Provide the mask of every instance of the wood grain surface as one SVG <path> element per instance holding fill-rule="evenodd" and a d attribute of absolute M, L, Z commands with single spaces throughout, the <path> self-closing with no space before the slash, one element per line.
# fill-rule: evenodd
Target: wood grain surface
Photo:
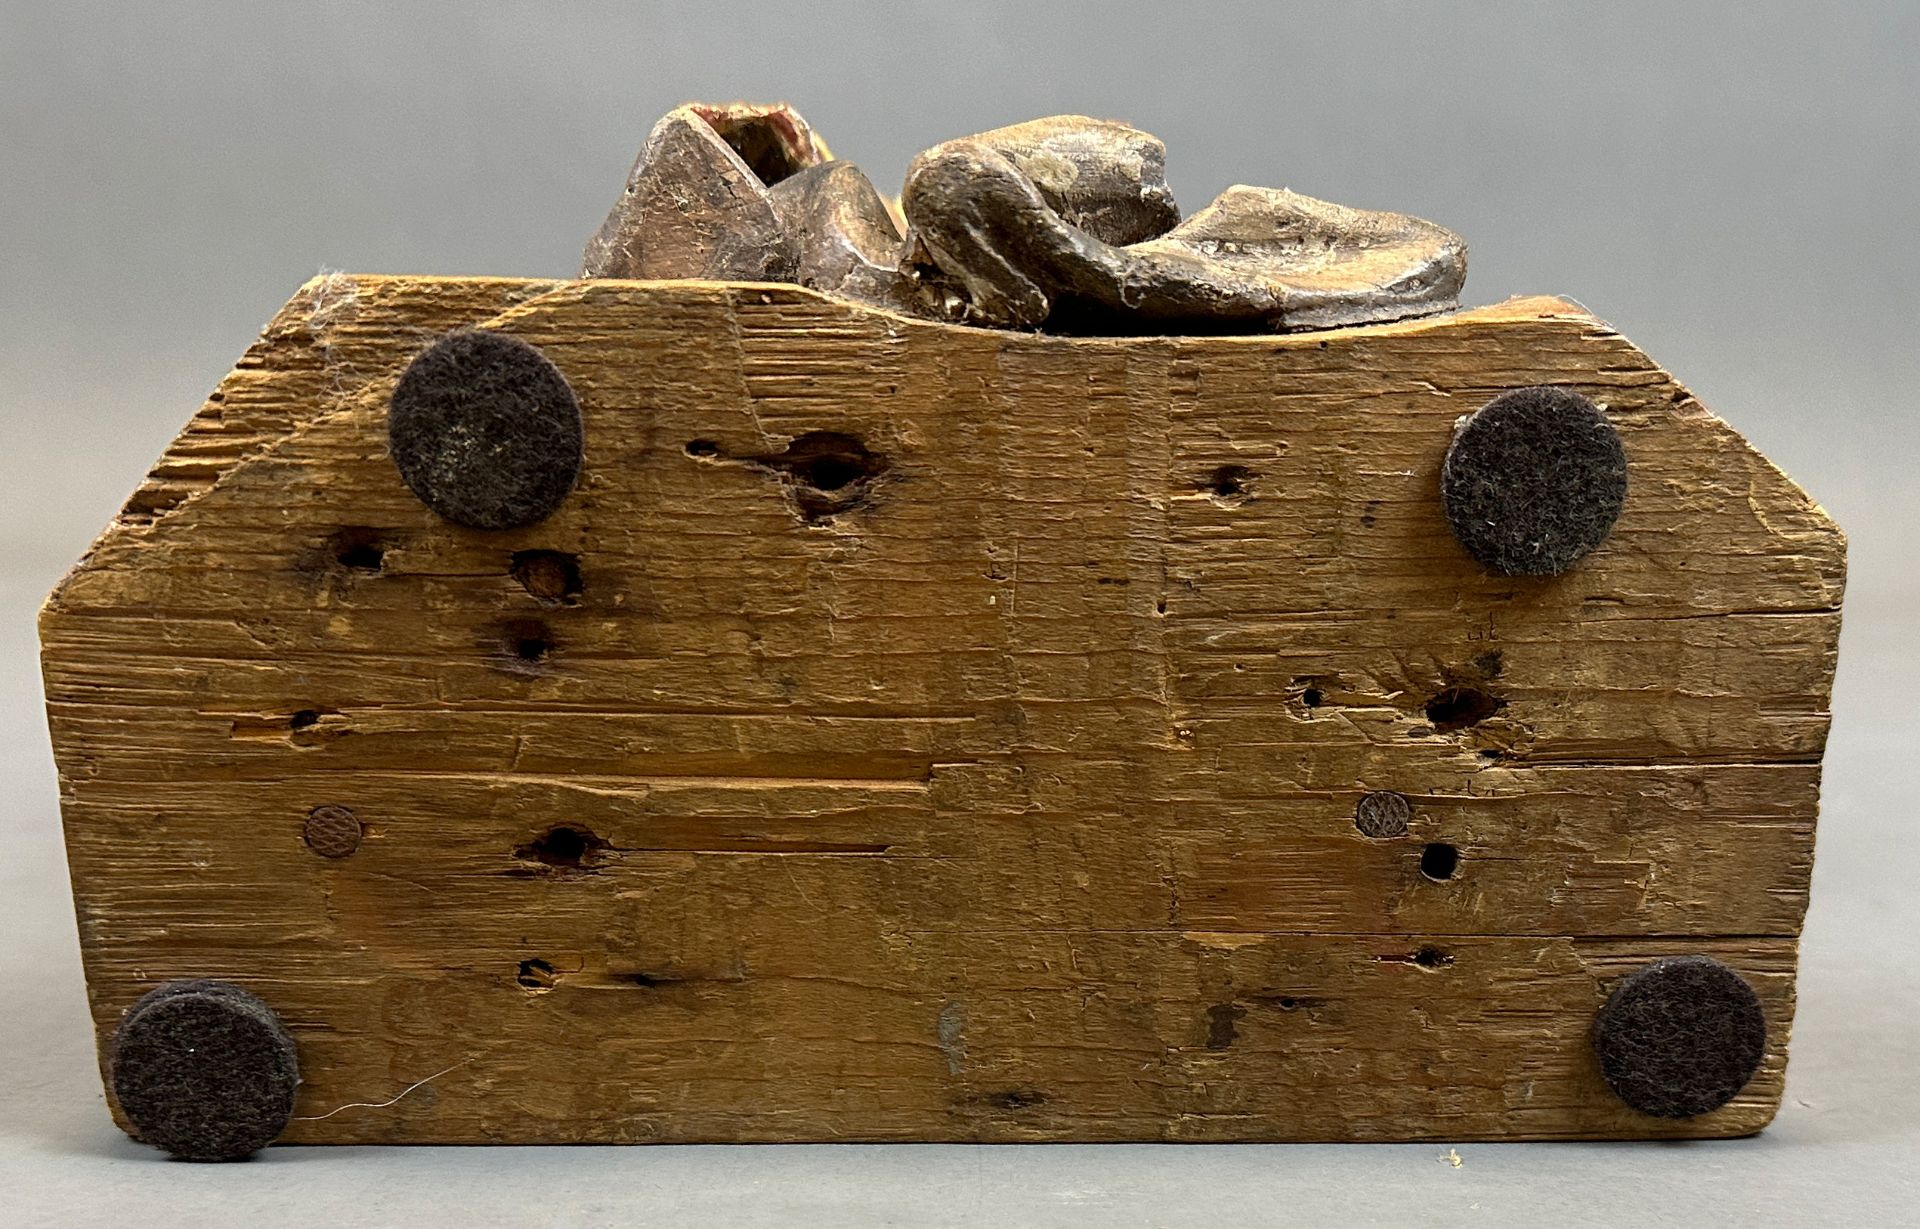
<path fill-rule="evenodd" d="M 1763 1127 L 1781 1096 L 1842 595 L 1844 540 L 1816 505 L 1641 352 L 1573 303 L 1533 298 L 1416 322 L 1274 337 L 1071 339 L 922 324 L 787 287 L 695 282 L 558 282 L 329 275 L 297 293 L 43 609 L 44 670 L 83 954 L 102 1040 L 137 996 L 171 977 L 222 977 L 261 994 L 297 1036 L 305 1073 L 289 1141 L 1056 1140 L 1470 1139 L 1735 1135 Z M 386 397 L 412 355 L 457 326 L 496 328 L 540 347 L 572 384 L 586 416 L 586 475 L 559 513 L 532 528 L 490 534 L 440 522 L 404 487 L 385 451 Z M 1604 405 L 1628 451 L 1631 489 L 1611 540 L 1559 579 L 1489 575 L 1450 536 L 1437 475 L 1455 420 L 1508 388 L 1570 386 Z M 1677 1122 L 1637 1115 L 1607 1090 L 1587 1041 L 1594 1013 L 1618 979 L 1661 955 L 1708 952 L 1748 976 L 1770 1016 L 1762 1073 L 1723 1110 Z M 301 833 L 320 806 L 350 808 L 364 835 L 349 857 L 318 857 Z M 1353 819 L 1370 790 L 1408 798 L 1408 834 L 1370 840 Z M 1451 879 L 1422 873 L 1425 850 L 1455 850 Z M 843 450 L 834 466 L 801 463 L 806 438 Z"/>

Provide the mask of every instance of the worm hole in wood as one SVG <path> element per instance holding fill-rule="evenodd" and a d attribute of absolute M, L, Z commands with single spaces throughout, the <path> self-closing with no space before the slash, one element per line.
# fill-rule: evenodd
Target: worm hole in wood
<path fill-rule="evenodd" d="M 1434 842 L 1425 846 L 1420 857 L 1420 871 L 1426 877 L 1435 881 L 1445 881 L 1451 879 L 1458 872 L 1459 854 L 1457 848 L 1450 843 Z"/>
<path fill-rule="evenodd" d="M 1425 715 L 1435 729 L 1444 732 L 1464 729 L 1482 722 L 1506 706 L 1504 700 L 1476 687 L 1460 685 L 1445 687 L 1425 704 Z"/>
<path fill-rule="evenodd" d="M 1216 503 L 1226 506 L 1238 506 L 1250 496 L 1252 482 L 1256 476 L 1248 467 L 1235 464 L 1226 464 L 1214 469 L 1202 483 L 1200 488 Z"/>
<path fill-rule="evenodd" d="M 571 825 L 556 825 L 526 844 L 516 847 L 513 853 L 516 858 L 560 869 L 589 869 L 596 864 L 601 853 L 610 848 L 610 842 L 583 827 Z"/>
<path fill-rule="evenodd" d="M 860 504 L 871 491 L 874 480 L 888 469 L 888 460 L 868 449 L 858 438 L 841 432 L 815 431 L 796 437 L 782 452 L 756 459 L 756 463 L 784 474 L 804 520 L 816 524 Z"/>
<path fill-rule="evenodd" d="M 291 712 L 286 719 L 287 741 L 296 748 L 313 748 L 322 746 L 351 732 L 342 722 L 328 719 L 340 717 L 337 711 L 330 709 L 304 708 Z"/>
<path fill-rule="evenodd" d="M 555 650 L 556 644 L 552 631 L 544 621 L 533 619 L 524 619 L 507 622 L 504 631 L 504 648 L 515 664 L 528 667 L 541 665 L 549 661 Z"/>
<path fill-rule="evenodd" d="M 387 544 L 381 531 L 365 527 L 347 527 L 337 531 L 329 538 L 328 548 L 337 566 L 352 572 L 378 573 L 382 571 Z"/>

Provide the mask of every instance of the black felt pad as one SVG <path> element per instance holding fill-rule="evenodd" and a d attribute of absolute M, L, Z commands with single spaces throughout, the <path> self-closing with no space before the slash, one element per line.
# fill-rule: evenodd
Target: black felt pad
<path fill-rule="evenodd" d="M 525 527 L 549 516 L 574 488 L 582 465 L 583 435 L 580 407 L 564 376 L 533 346 L 503 334 L 465 329 L 444 336 L 414 359 L 395 386 L 390 405 L 388 448 L 405 483 L 435 514 L 463 526 L 495 530 Z"/>
<path fill-rule="evenodd" d="M 1506 575 L 1560 575 L 1606 539 L 1622 509 L 1627 489 L 1626 457 L 1616 430 L 1593 402 L 1571 390 L 1532 386 L 1502 394 L 1469 417 L 1455 433 L 1442 468 L 1442 496 L 1449 521 L 1461 545 L 1486 567 Z"/>
<path fill-rule="evenodd" d="M 296 1046 L 273 1012 L 259 998 L 238 987 L 213 981 L 176 981 L 156 988 L 127 1009 L 115 1035 L 109 1064 L 115 1097 L 138 1138 L 185 1160 L 225 1160 L 245 1158 L 277 1137 L 290 1119 L 299 1078 Z"/>
<path fill-rule="evenodd" d="M 1706 1113 L 1727 1103 L 1752 1079 L 1764 1056 L 1767 1033 L 1765 1014 L 1754 991 L 1738 973 L 1708 956 L 1685 956 L 1659 960 L 1624 979 L 1596 1016 L 1592 1041 L 1605 1079 L 1619 1097 L 1633 1108 L 1653 1116 L 1678 1119 Z"/>

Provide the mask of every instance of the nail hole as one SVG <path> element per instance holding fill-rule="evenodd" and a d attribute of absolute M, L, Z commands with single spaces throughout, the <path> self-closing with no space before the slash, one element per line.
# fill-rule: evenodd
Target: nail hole
<path fill-rule="evenodd" d="M 687 455 L 699 458 L 705 458 L 717 456 L 720 450 L 718 445 L 715 441 L 704 439 L 695 439 L 686 443 L 684 449 Z"/>
<path fill-rule="evenodd" d="M 1435 969 L 1452 965 L 1455 959 L 1452 955 L 1431 946 L 1423 946 L 1413 955 L 1413 963 L 1422 968 Z"/>
<path fill-rule="evenodd" d="M 1420 858 L 1420 871 L 1427 878 L 1437 881 L 1446 881 L 1455 876 L 1459 863 L 1459 853 L 1455 846 L 1441 841 L 1425 845 Z"/>
<path fill-rule="evenodd" d="M 1301 694 L 1302 703 L 1309 708 L 1318 708 L 1324 703 L 1324 696 L 1322 690 L 1316 687 L 1308 687 Z"/>
<path fill-rule="evenodd" d="M 595 865 L 601 852 L 610 848 L 610 842 L 587 829 L 570 825 L 556 825 L 530 842 L 515 848 L 513 852 L 516 858 L 562 869 L 586 869 Z"/>
<path fill-rule="evenodd" d="M 583 589 L 581 573 L 576 555 L 551 550 L 528 550 L 514 553 L 511 558 L 510 575 L 534 598 L 547 605 L 577 605 Z"/>
<path fill-rule="evenodd" d="M 1476 688 L 1465 686 L 1449 686 L 1431 698 L 1425 706 L 1425 714 L 1435 729 L 1443 732 L 1468 728 L 1492 716 L 1505 706 L 1505 701 Z"/>
<path fill-rule="evenodd" d="M 1281 1010 L 1290 1012 L 1298 1009 L 1300 1005 L 1298 1000 L 1291 996 L 1284 996 L 1277 1000 L 1277 1005 Z"/>
<path fill-rule="evenodd" d="M 519 985 L 528 989 L 539 990 L 551 989 L 556 982 L 555 971 L 552 965 L 543 959 L 534 958 L 519 962 L 516 980 Z"/>
<path fill-rule="evenodd" d="M 308 709 L 303 709 L 295 712 L 289 717 L 288 724 L 291 730 L 300 730 L 308 728 L 318 723 L 320 716 L 318 710 Z"/>

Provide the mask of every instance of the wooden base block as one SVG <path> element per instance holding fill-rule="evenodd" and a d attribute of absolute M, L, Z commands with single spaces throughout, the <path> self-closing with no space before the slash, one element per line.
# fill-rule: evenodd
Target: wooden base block
<path fill-rule="evenodd" d="M 326 1143 L 795 1140 L 1399 1140 L 1743 1135 L 1763 1127 L 1780 1101 L 1844 576 L 1843 538 L 1816 505 L 1640 352 L 1574 304 L 1539 298 L 1401 324 L 1272 337 L 1071 339 L 933 326 L 774 285 L 332 277 L 309 284 L 272 323 L 42 612 L 45 677 L 87 980 L 104 1047 L 126 1006 L 170 978 L 219 978 L 259 995 L 293 1034 L 303 1079 L 287 1141 Z M 578 396 L 586 434 L 583 480 L 548 520 L 487 532 L 441 521 L 411 494 L 386 453 L 386 400 L 411 357 L 454 327 L 497 329 L 539 348 Z M 1456 420 L 1505 390 L 1539 384 L 1574 389 L 1603 406 L 1629 457 L 1626 507 L 1606 544 L 1558 578 L 1490 574 L 1452 538 L 1437 478 Z M 1663 956 L 1710 954 L 1752 985 L 1768 1018 L 1760 1070 L 1728 1104 L 1688 1119 L 1648 1117 L 1613 1095 L 1589 1044 L 1594 1015 L 1621 979 Z M 1389 833 L 1361 832 L 1362 799 L 1388 793 Z"/>

